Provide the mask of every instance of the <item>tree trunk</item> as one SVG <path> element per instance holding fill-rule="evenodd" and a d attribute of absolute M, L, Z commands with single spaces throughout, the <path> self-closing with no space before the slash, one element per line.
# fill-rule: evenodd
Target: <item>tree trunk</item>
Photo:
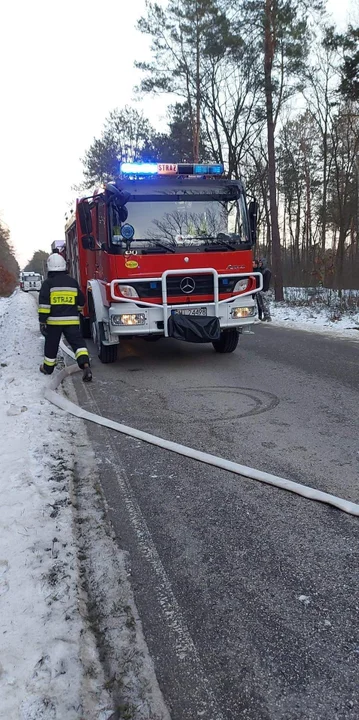
<path fill-rule="evenodd" d="M 311 186 L 310 169 L 306 163 L 306 172 L 305 170 L 306 178 L 306 213 L 307 217 L 306 221 L 307 223 L 306 244 L 306 248 L 308 255 L 312 246 L 312 213 L 311 190 Z"/>
<path fill-rule="evenodd" d="M 300 240 L 301 218 L 301 207 L 299 195 L 298 196 L 297 206 L 296 219 L 295 234 L 294 253 L 295 261 L 298 267 L 300 263 L 301 254 L 300 251 Z"/>
<path fill-rule="evenodd" d="M 327 214 L 327 187 L 328 183 L 327 179 L 328 157 L 328 136 L 327 123 L 328 125 L 327 116 L 327 108 L 326 110 L 326 114 L 324 134 L 323 141 L 323 197 L 322 220 L 322 235 L 321 240 L 322 248 L 322 252 L 325 253 L 326 247 Z"/>
<path fill-rule="evenodd" d="M 195 124 L 193 142 L 193 157 L 194 163 L 199 163 L 200 130 L 201 112 L 201 97 L 200 93 L 201 91 L 200 84 L 201 86 L 200 67 L 200 32 L 198 12 L 198 8 L 197 6 L 196 29 L 196 93 Z"/>
<path fill-rule="evenodd" d="M 274 41 L 273 12 L 274 12 L 272 0 L 266 0 L 265 5 L 265 38 L 264 61 L 265 86 L 266 106 L 267 131 L 268 149 L 268 173 L 270 204 L 272 247 L 272 266 L 274 278 L 275 300 L 280 301 L 284 300 L 283 289 L 283 279 L 281 249 L 278 216 L 278 209 L 276 195 L 276 165 L 274 136 L 275 128 L 273 104 L 272 68 L 274 53 Z"/>
<path fill-rule="evenodd" d="M 343 288 L 343 275 L 344 265 L 345 247 L 345 243 L 347 235 L 345 229 L 341 228 L 339 234 L 338 246 L 336 256 L 336 278 L 337 288 L 340 292 Z"/>
<path fill-rule="evenodd" d="M 271 253 L 271 230 L 270 213 L 268 205 L 267 189 L 264 182 L 262 180 L 261 184 L 263 203 L 265 218 L 266 224 L 266 228 L 264 237 L 267 239 L 265 241 L 266 245 L 266 252 L 270 257 Z"/>

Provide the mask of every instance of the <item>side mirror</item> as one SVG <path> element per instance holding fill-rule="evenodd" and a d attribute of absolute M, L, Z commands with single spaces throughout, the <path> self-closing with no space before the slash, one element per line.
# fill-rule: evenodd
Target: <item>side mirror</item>
<path fill-rule="evenodd" d="M 93 230 L 92 223 L 91 211 L 88 203 L 86 200 L 78 203 L 78 212 L 80 224 L 81 232 L 85 235 L 90 236 Z"/>
<path fill-rule="evenodd" d="M 251 241 L 253 245 L 257 242 L 257 229 L 258 207 L 258 203 L 255 199 L 249 203 L 248 211 L 250 232 Z"/>
<path fill-rule="evenodd" d="M 81 241 L 83 249 L 88 250 L 95 250 L 95 239 L 90 235 L 85 235 L 81 237 Z"/>
<path fill-rule="evenodd" d="M 115 203 L 117 207 L 124 207 L 131 198 L 131 194 L 125 190 L 121 190 L 111 183 L 106 185 L 105 192 L 105 197 L 108 203 L 116 202 Z"/>

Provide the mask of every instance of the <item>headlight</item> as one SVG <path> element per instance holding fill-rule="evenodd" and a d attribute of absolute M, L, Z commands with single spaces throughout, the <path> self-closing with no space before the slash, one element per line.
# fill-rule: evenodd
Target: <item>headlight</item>
<path fill-rule="evenodd" d="M 231 311 L 231 317 L 234 319 L 240 318 L 244 318 L 252 316 L 255 314 L 255 307 L 236 307 L 238 308 L 233 308 Z"/>
<path fill-rule="evenodd" d="M 118 326 L 127 326 L 142 325 L 146 323 L 146 313 L 138 313 L 136 314 L 117 314 L 111 316 L 111 324 Z"/>
<path fill-rule="evenodd" d="M 246 290 L 248 285 L 248 278 L 242 278 L 236 283 L 233 289 L 233 292 L 242 292 Z"/>
<path fill-rule="evenodd" d="M 118 287 L 123 297 L 130 298 L 138 298 L 139 296 L 136 290 L 133 286 L 129 285 L 119 285 Z"/>

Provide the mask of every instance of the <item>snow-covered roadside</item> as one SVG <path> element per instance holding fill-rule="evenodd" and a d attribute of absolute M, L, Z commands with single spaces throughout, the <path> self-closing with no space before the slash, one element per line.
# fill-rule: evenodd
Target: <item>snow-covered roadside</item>
<path fill-rule="evenodd" d="M 52 409 L 42 397 L 43 388 L 48 379 L 38 373 L 43 344 L 38 328 L 34 298 L 17 291 L 11 298 L 0 301 L 0 391 L 2 400 L 0 410 L 0 547 L 0 622 L 2 641 L 0 680 L 1 714 L 9 720 L 27 720 L 80 719 L 91 695 L 91 718 L 108 718 L 111 713 L 110 697 L 103 691 L 104 681 L 94 642 L 90 634 L 85 632 L 84 622 L 79 612 L 77 552 L 74 542 L 72 513 L 68 488 L 73 456 L 71 428 L 65 415 Z M 96 663 L 96 672 L 90 683 L 86 671 L 86 656 Z"/>
<path fill-rule="evenodd" d="M 277 303 L 271 302 L 271 310 L 273 325 L 301 330 L 350 338 L 359 339 L 359 313 L 352 315 L 343 315 L 339 320 L 332 320 L 327 307 L 318 305 L 310 306 L 295 306 L 285 303 Z"/>
<path fill-rule="evenodd" d="M 168 718 L 145 646 L 127 578 L 125 558 L 119 552 L 105 526 L 106 520 L 100 509 L 101 499 L 97 492 L 97 507 L 94 503 L 96 475 L 84 425 L 49 405 L 43 398 L 43 389 L 50 380 L 39 373 L 38 368 L 42 358 L 43 341 L 39 333 L 34 298 L 18 291 L 10 299 L 0 300 L 0 466 L 0 623 L 2 642 L 0 673 L 0 715 L 7 720 L 107 720 L 113 713 L 113 696 L 99 658 L 94 633 L 102 632 L 96 620 L 96 592 L 90 597 L 93 617 L 89 616 L 89 594 L 107 577 L 106 595 L 118 606 L 112 637 L 121 639 L 120 647 L 109 651 L 120 667 L 122 658 L 126 667 L 127 708 L 131 707 L 131 719 Z M 87 537 L 81 539 L 81 483 L 86 491 L 86 520 Z M 97 568 L 85 546 L 92 541 L 97 544 L 92 550 L 101 560 Z M 100 644 L 106 660 L 107 638 L 103 637 Z"/>

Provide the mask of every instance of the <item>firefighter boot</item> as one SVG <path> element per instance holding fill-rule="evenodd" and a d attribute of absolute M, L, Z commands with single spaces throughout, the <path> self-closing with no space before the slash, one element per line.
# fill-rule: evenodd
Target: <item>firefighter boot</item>
<path fill-rule="evenodd" d="M 83 369 L 83 374 L 82 378 L 84 382 L 91 382 L 92 380 L 92 373 L 91 369 L 87 364 Z"/>
<path fill-rule="evenodd" d="M 40 365 L 39 369 L 42 374 L 46 375 L 50 375 L 52 373 L 52 369 L 51 372 L 48 372 L 45 368 L 43 364 L 41 365 Z"/>

